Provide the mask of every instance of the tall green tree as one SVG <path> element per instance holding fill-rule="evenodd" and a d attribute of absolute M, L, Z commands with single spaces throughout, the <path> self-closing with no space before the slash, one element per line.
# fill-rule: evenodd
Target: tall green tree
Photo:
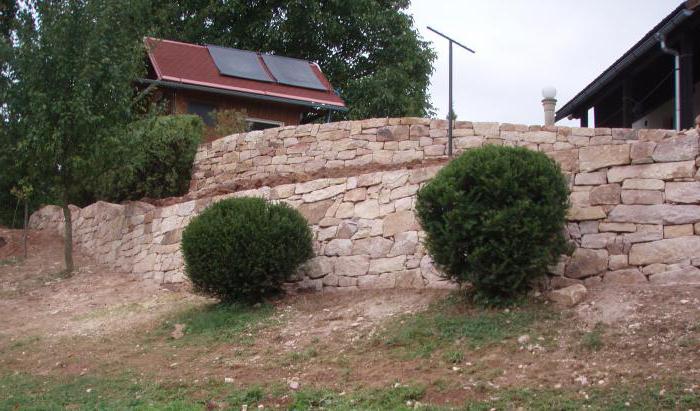
<path fill-rule="evenodd" d="M 427 90 L 433 62 L 436 56 L 429 43 L 423 40 L 415 29 L 412 17 L 406 13 L 410 0 L 245 0 L 157 0 L 152 14 L 162 18 L 162 36 L 183 41 L 214 44 L 273 53 L 310 60 L 317 62 L 349 106 L 349 118 L 397 116 L 424 116 L 432 112 L 432 108 Z"/>
<path fill-rule="evenodd" d="M 18 16 L 15 41 L 10 63 L 11 69 L 7 111 L 19 137 L 15 152 L 24 160 L 33 180 L 47 183 L 33 187 L 50 187 L 65 216 L 65 263 L 67 272 L 73 272 L 71 211 L 68 205 L 79 201 L 84 192 L 92 183 L 97 169 L 110 159 L 109 147 L 113 147 L 116 130 L 124 127 L 132 118 L 133 82 L 144 70 L 142 34 L 143 30 L 142 17 L 147 15 L 149 4 L 145 1 L 115 0 L 32 0 L 25 3 Z"/>

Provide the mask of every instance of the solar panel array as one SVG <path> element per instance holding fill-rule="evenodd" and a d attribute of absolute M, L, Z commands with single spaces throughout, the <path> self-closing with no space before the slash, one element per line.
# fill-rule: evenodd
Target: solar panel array
<path fill-rule="evenodd" d="M 297 59 L 272 55 L 262 55 L 263 59 L 269 70 L 279 83 L 288 85 L 326 91 L 328 89 L 323 85 L 310 66 L 309 62 Z"/>
<path fill-rule="evenodd" d="M 304 60 L 272 55 L 262 55 L 262 63 L 257 53 L 244 50 L 208 45 L 208 50 L 213 59 L 215 64 L 222 75 L 267 82 L 276 82 L 287 85 L 317 90 L 328 91 L 327 87 L 320 81 L 311 67 L 310 63 Z"/>
<path fill-rule="evenodd" d="M 209 45 L 207 47 L 220 73 L 224 75 L 267 82 L 274 82 L 274 78 L 271 78 L 261 63 L 256 52 L 242 50 Z"/>

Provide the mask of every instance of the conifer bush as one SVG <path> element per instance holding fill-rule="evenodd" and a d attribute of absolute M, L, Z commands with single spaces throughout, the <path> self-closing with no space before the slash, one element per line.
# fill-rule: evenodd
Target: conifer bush
<path fill-rule="evenodd" d="M 417 213 L 426 234 L 426 246 L 434 261 L 445 275 L 459 283 L 472 283 L 477 295 L 493 302 L 507 300 L 526 290 L 534 279 L 546 273 L 547 266 L 556 262 L 560 255 L 569 249 L 564 235 L 565 219 L 569 204 L 567 182 L 558 165 L 544 154 L 523 148 L 495 146 L 491 145 L 467 151 L 440 171 L 437 176 L 418 192 Z"/>
<path fill-rule="evenodd" d="M 279 292 L 284 281 L 293 275 L 299 266 L 313 255 L 311 231 L 306 220 L 298 211 L 283 203 L 275 204 L 259 198 L 244 198 L 226 199 L 214 204 L 192 219 L 184 231 L 182 237 L 182 250 L 185 262 L 186 273 L 197 290 L 216 297 L 226 302 L 256 302 L 268 295 Z"/>

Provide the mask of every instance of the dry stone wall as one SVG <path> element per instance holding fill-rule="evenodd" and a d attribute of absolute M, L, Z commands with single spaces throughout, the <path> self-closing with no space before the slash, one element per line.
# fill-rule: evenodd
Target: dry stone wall
<path fill-rule="evenodd" d="M 291 286 L 318 289 L 338 289 L 400 287 L 454 287 L 440 277 L 422 244 L 424 236 L 413 213 L 417 190 L 437 173 L 441 165 L 420 165 L 415 162 L 445 158 L 446 121 L 405 118 L 401 119 L 377 119 L 276 129 L 229 136 L 200 147 L 195 161 L 190 200 L 162 207 L 136 202 L 119 205 L 100 202 L 82 209 L 74 208 L 74 240 L 78 246 L 115 268 L 164 282 L 183 281 L 183 262 L 179 248 L 180 234 L 191 218 L 212 203 L 228 197 L 255 196 L 288 203 L 299 209 L 309 221 L 315 234 L 315 257 L 299 271 Z M 700 283 L 700 177 L 698 173 L 698 132 L 676 133 L 672 131 L 524 126 L 509 124 L 458 122 L 455 132 L 456 152 L 485 144 L 516 145 L 544 152 L 556 160 L 570 179 L 571 205 L 567 230 L 577 249 L 551 269 L 555 288 L 578 283 Z M 197 195 L 241 181 L 248 181 L 283 175 L 312 174 L 320 169 L 373 168 L 373 164 L 391 165 L 392 170 L 360 173 L 334 178 L 314 178 L 301 182 L 268 186 L 216 196 Z M 31 226 L 62 231 L 62 214 L 56 207 L 47 207 L 32 215 Z M 403 165 L 413 163 L 409 171 Z"/>

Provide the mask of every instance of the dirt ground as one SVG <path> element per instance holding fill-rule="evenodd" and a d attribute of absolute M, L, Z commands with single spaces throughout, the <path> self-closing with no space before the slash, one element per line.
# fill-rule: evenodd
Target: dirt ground
<path fill-rule="evenodd" d="M 68 279 L 62 276 L 62 238 L 45 232 L 30 232 L 29 258 L 21 260 L 21 231 L 0 229 L 6 243 L 0 251 L 0 370 L 48 376 L 108 375 L 127 370 L 161 381 L 175 381 L 196 384 L 202 381 L 232 379 L 238 387 L 258 385 L 284 387 L 295 381 L 304 386 L 318 386 L 338 391 L 408 382 L 429 386 L 424 401 L 440 404 L 458 403 L 472 396 L 486 395 L 475 387 L 573 389 L 674 380 L 683 381 L 685 390 L 700 391 L 700 286 L 671 287 L 638 286 L 592 289 L 584 302 L 569 310 L 550 309 L 554 316 L 530 326 L 521 342 L 514 336 L 484 347 L 466 347 L 457 343 L 436 349 L 435 353 L 458 349 L 465 355 L 448 364 L 438 355 L 404 356 L 380 341 L 390 325 L 426 311 L 435 302 L 447 297 L 446 290 L 381 290 L 347 293 L 323 293 L 288 296 L 272 302 L 275 310 L 265 324 L 237 338 L 200 340 L 172 339 L 172 319 L 175 313 L 212 304 L 212 300 L 192 294 L 186 285 L 176 286 L 150 283 L 110 270 L 77 253 L 78 272 Z"/>

